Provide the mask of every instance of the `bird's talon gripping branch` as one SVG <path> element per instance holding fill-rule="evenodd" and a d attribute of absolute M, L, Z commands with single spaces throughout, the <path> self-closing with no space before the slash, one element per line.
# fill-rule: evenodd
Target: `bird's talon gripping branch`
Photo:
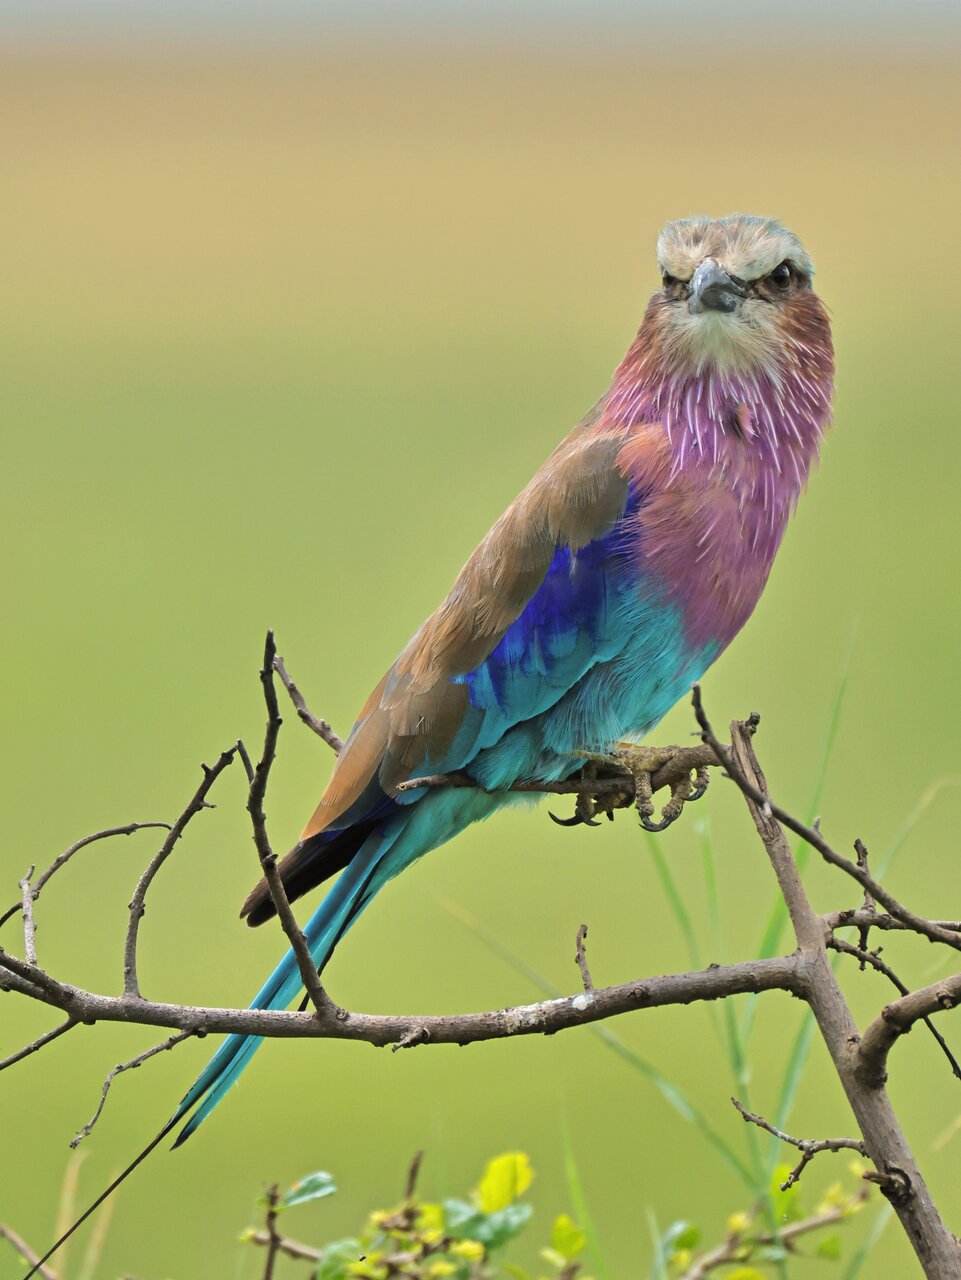
<path fill-rule="evenodd" d="M 679 817 L 686 803 L 701 799 L 707 790 L 709 779 L 708 765 L 700 763 L 686 763 L 684 749 L 678 746 L 656 747 L 622 743 L 610 754 L 581 751 L 574 753 L 585 760 L 580 777 L 585 789 L 577 793 L 574 815 L 565 819 L 550 813 L 552 820 L 560 826 L 599 825 L 595 818 L 602 814 L 612 821 L 616 810 L 636 806 L 642 828 L 654 833 L 663 831 Z M 668 786 L 672 794 L 657 820 L 653 796 L 656 790 Z M 598 783 L 597 791 L 591 790 L 590 783 Z"/>
<path fill-rule="evenodd" d="M 659 833 L 665 830 L 679 818 L 686 802 L 700 799 L 705 793 L 708 783 L 707 767 L 698 767 L 693 782 L 689 770 L 670 782 L 671 797 L 662 809 L 660 819 L 654 819 L 653 784 L 654 776 L 678 756 L 683 749 L 677 746 L 655 747 L 633 744 L 619 744 L 616 757 L 622 767 L 627 769 L 634 782 L 635 802 L 641 826 L 649 832 Z"/>

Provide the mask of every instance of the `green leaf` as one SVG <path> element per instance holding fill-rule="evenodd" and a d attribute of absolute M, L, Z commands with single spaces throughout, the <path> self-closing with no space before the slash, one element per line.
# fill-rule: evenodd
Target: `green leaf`
<path fill-rule="evenodd" d="M 286 1207 L 292 1206 L 331 1195 L 336 1191 L 336 1186 L 331 1175 L 323 1171 L 316 1171 L 295 1182 L 283 1197 L 282 1204 Z"/>
<path fill-rule="evenodd" d="M 701 1237 L 701 1232 L 699 1226 L 681 1219 L 670 1226 L 664 1236 L 663 1241 L 666 1253 L 693 1249 L 698 1243 Z"/>
<path fill-rule="evenodd" d="M 347 1274 L 346 1269 L 348 1265 L 357 1261 L 362 1251 L 359 1240 L 348 1238 L 330 1244 L 324 1249 L 322 1257 L 314 1274 L 314 1280 L 344 1280 Z"/>
<path fill-rule="evenodd" d="M 725 1280 L 766 1280 L 761 1272 L 755 1268 L 751 1267 L 740 1267 L 735 1270 L 726 1274 Z"/>
<path fill-rule="evenodd" d="M 477 1190 L 477 1196 L 481 1210 L 489 1215 L 514 1203 L 530 1186 L 534 1176 L 529 1157 L 524 1153 L 516 1152 L 504 1154 L 489 1161 Z"/>
<path fill-rule="evenodd" d="M 596 1228 L 589 1210 L 579 1174 L 568 1127 L 565 1118 L 562 1129 L 564 1152 L 565 1171 L 569 1194 L 578 1220 L 582 1224 L 587 1240 L 587 1248 L 595 1269 L 602 1280 L 610 1280 L 610 1278 Z"/>
<path fill-rule="evenodd" d="M 840 1235 L 833 1235 L 821 1239 L 817 1245 L 815 1254 L 819 1257 L 835 1261 L 840 1259 L 842 1252 L 842 1241 Z"/>
<path fill-rule="evenodd" d="M 587 1243 L 587 1237 L 585 1232 L 579 1228 L 567 1214 L 561 1214 L 556 1218 L 552 1228 L 551 1239 L 551 1248 L 566 1261 L 571 1261 L 582 1253 Z"/>
<path fill-rule="evenodd" d="M 468 1239 L 480 1242 L 490 1251 L 501 1248 L 527 1225 L 534 1210 L 529 1204 L 515 1203 L 489 1214 L 471 1204 L 458 1200 L 445 1200 L 444 1205 L 446 1231 L 453 1239 Z"/>
<path fill-rule="evenodd" d="M 774 1170 L 769 1190 L 773 1214 L 777 1223 L 783 1225 L 797 1220 L 802 1216 L 799 1202 L 800 1188 L 797 1183 L 785 1190 L 781 1190 L 781 1184 L 786 1181 L 791 1171 L 791 1166 L 779 1163 Z"/>

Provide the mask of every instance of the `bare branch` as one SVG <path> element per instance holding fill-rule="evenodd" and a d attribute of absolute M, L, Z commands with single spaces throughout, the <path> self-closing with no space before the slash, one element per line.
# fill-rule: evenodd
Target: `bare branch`
<path fill-rule="evenodd" d="M 58 1280 L 57 1275 L 39 1262 L 39 1255 L 34 1252 L 13 1229 L 4 1224 L 0 1224 L 0 1238 L 6 1239 L 29 1264 L 36 1269 L 37 1274 L 45 1280 Z"/>
<path fill-rule="evenodd" d="M 322 1261 L 324 1251 L 287 1237 L 281 1236 L 277 1245 L 277 1251 L 298 1260 L 313 1261 Z M 269 1246 L 271 1242 L 271 1237 L 266 1230 L 262 1229 L 244 1235 L 242 1239 L 261 1246 Z"/>
<path fill-rule="evenodd" d="M 635 799 L 635 782 L 630 770 L 611 765 L 609 769 L 611 775 L 595 778 L 574 776 L 563 781 L 551 782 L 535 780 L 521 780 L 504 789 L 509 792 L 566 795 L 587 795 L 601 797 L 625 797 L 621 807 L 633 806 Z M 717 766 L 720 762 L 713 747 L 703 743 L 695 746 L 679 748 L 671 758 L 651 775 L 651 792 L 672 786 L 692 773 L 710 766 Z M 462 771 L 452 773 L 425 775 L 400 783 L 397 788 L 400 793 L 424 788 L 479 788 L 477 781 Z"/>
<path fill-rule="evenodd" d="M 881 1089 L 887 1078 L 887 1056 L 897 1039 L 911 1030 L 914 1024 L 928 1015 L 955 1008 L 961 999 L 961 974 L 957 974 L 917 990 L 886 1006 L 878 1018 L 868 1026 L 859 1044 L 857 1073 L 859 1080 L 871 1089 Z"/>
<path fill-rule="evenodd" d="M 202 764 L 203 780 L 186 807 L 169 830 L 168 836 L 139 879 L 129 906 L 129 920 L 124 951 L 124 993 L 129 997 L 140 997 L 137 969 L 137 946 L 140 921 L 144 914 L 146 894 L 154 878 L 180 838 L 193 816 L 207 806 L 206 797 L 219 776 L 232 761 L 236 752 L 236 746 L 223 752 L 212 767 Z"/>
<path fill-rule="evenodd" d="M 886 931 L 914 931 L 911 926 L 891 915 L 883 913 L 859 911 L 851 909 L 826 914 L 823 918 L 828 928 L 832 930 L 848 927 L 875 929 Z M 930 920 L 931 923 L 944 930 L 961 933 L 961 921 L 941 920 Z"/>
<path fill-rule="evenodd" d="M 327 721 L 314 715 L 308 707 L 302 693 L 288 674 L 282 657 L 275 655 L 273 665 L 287 691 L 300 719 L 337 754 L 343 749 L 344 742 L 336 733 Z"/>
<path fill-rule="evenodd" d="M 268 1188 L 266 1195 L 267 1203 L 266 1221 L 267 1253 L 263 1275 L 263 1280 L 272 1280 L 277 1255 L 281 1247 L 281 1238 L 277 1230 L 276 1223 L 279 1210 L 279 1190 L 275 1183 Z"/>
<path fill-rule="evenodd" d="M 858 1071 L 859 1031 L 838 984 L 827 954 L 828 931 L 824 919 L 813 911 L 801 882 L 793 854 L 775 808 L 768 802 L 768 787 L 752 745 L 759 717 L 753 716 L 745 723 L 732 723 L 731 775 L 741 790 L 776 875 L 798 940 L 804 1000 L 809 1004 L 863 1138 L 867 1155 L 876 1168 L 882 1191 L 892 1205 L 926 1275 L 933 1280 L 955 1280 L 961 1270 L 961 1257 L 958 1242 L 945 1226 L 906 1139 L 884 1088 L 866 1089 Z M 697 695 L 695 701 L 699 724 L 708 741 L 714 737 Z"/>
<path fill-rule="evenodd" d="M 762 1117 L 745 1108 L 738 1099 L 732 1097 L 731 1101 L 744 1120 L 762 1129 L 783 1142 L 800 1150 L 802 1154 L 801 1160 L 780 1186 L 781 1191 L 786 1191 L 798 1181 L 805 1167 L 817 1154 L 828 1151 L 853 1150 L 863 1156 L 867 1154 L 863 1142 L 859 1139 L 848 1138 L 817 1140 L 799 1139 L 790 1135 L 779 1129 Z"/>
<path fill-rule="evenodd" d="M 896 899 L 873 878 L 865 868 L 836 852 L 828 843 L 817 828 L 808 826 L 773 802 L 765 790 L 759 789 L 732 763 L 730 754 L 717 739 L 703 711 L 699 686 L 694 685 L 692 697 L 695 714 L 705 742 L 713 748 L 727 773 L 749 800 L 758 807 L 765 818 L 773 818 L 803 839 L 828 862 L 859 883 L 863 889 L 912 930 L 934 941 L 942 942 L 957 950 L 961 950 L 961 936 L 913 913 Z M 760 718 L 752 716 L 748 722 L 751 732 L 756 728 Z"/>
<path fill-rule="evenodd" d="M 263 806 L 271 767 L 275 758 L 281 721 L 273 678 L 276 659 L 274 634 L 268 630 L 265 646 L 264 662 L 260 675 L 268 715 L 263 751 L 250 783 L 247 806 L 253 829 L 253 837 L 261 865 L 279 921 L 294 953 L 305 989 L 318 1014 L 328 1013 L 334 1007 L 321 983 L 305 937 L 298 924 L 289 903 L 269 840 L 266 827 L 266 817 Z"/>
<path fill-rule="evenodd" d="M 827 946 L 844 954 L 853 955 L 859 959 L 862 970 L 868 965 L 885 976 L 894 985 L 901 995 L 909 995 L 909 988 L 900 980 L 892 969 L 873 951 L 867 951 L 860 947 L 850 944 L 839 938 L 833 936 L 828 939 Z M 947 1059 L 955 1078 L 961 1079 L 961 1067 L 944 1038 L 929 1017 L 925 1016 L 921 1019 L 932 1035 Z"/>
<path fill-rule="evenodd" d="M 324 1013 L 192 1006 L 156 1002 L 136 997 L 103 995 L 56 983 L 63 1007 L 70 1009 L 78 1020 L 86 1022 L 106 1021 L 217 1034 L 252 1034 L 269 1038 L 301 1038 L 355 1040 L 381 1046 L 394 1045 L 418 1030 L 427 1031 L 427 1044 L 462 1044 L 532 1034 L 549 1034 L 624 1013 L 670 1005 L 682 1005 L 739 994 L 781 989 L 799 995 L 803 989 L 799 956 L 795 955 L 716 966 L 693 972 L 652 977 L 595 990 L 489 1012 L 446 1015 L 372 1015 L 336 1010 Z"/>
<path fill-rule="evenodd" d="M 185 1040 L 201 1033 L 200 1031 L 189 1030 L 175 1034 L 166 1040 L 131 1059 L 114 1067 L 107 1075 L 103 1083 L 101 1097 L 92 1118 L 81 1128 L 70 1142 L 70 1147 L 75 1148 L 89 1135 L 99 1119 L 105 1105 L 110 1088 L 115 1077 L 126 1071 L 138 1068 L 145 1062 L 157 1054 L 169 1050 Z"/>
<path fill-rule="evenodd" d="M 150 822 L 146 823 L 132 823 L 95 832 L 75 842 L 56 858 L 37 879 L 32 891 L 33 902 L 37 900 L 41 891 L 50 878 L 80 850 L 100 840 L 119 835 L 129 835 L 141 830 L 155 828 L 170 829 L 170 824 L 162 822 Z M 22 909 L 22 901 L 17 901 L 0 916 L 0 927 Z"/>
<path fill-rule="evenodd" d="M 797 1239 L 838 1222 L 850 1214 L 852 1205 L 848 1203 L 827 1209 L 823 1212 L 781 1227 L 776 1236 L 766 1233 L 751 1236 L 747 1241 L 742 1233 L 733 1232 L 723 1244 L 700 1256 L 689 1269 L 682 1274 L 679 1280 L 702 1280 L 713 1271 L 741 1260 L 746 1243 L 761 1247 L 774 1246 L 790 1250 Z M 868 1187 L 864 1188 L 855 1198 L 855 1202 L 863 1203 L 868 1197 Z"/>
<path fill-rule="evenodd" d="M 581 974 L 584 990 L 588 994 L 592 993 L 594 989 L 586 956 L 586 939 L 589 927 L 583 923 L 577 931 L 576 940 L 576 952 L 575 959 Z"/>
<path fill-rule="evenodd" d="M 21 1049 L 0 1061 L 0 1071 L 4 1070 L 36 1052 L 78 1024 L 76 1019 L 69 1016 L 66 1020 L 51 1030 L 43 1034 Z"/>

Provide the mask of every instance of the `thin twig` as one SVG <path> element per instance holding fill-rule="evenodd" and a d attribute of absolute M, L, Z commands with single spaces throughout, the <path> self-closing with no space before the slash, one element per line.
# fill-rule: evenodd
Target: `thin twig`
<path fill-rule="evenodd" d="M 4 1224 L 0 1224 L 0 1238 L 6 1239 L 22 1256 L 30 1265 L 36 1268 L 37 1274 L 45 1280 L 58 1280 L 56 1273 L 39 1263 L 39 1255 L 34 1252 L 13 1229 Z"/>
<path fill-rule="evenodd" d="M 878 1017 L 866 1029 L 859 1045 L 857 1074 L 860 1081 L 873 1090 L 882 1087 L 887 1077 L 887 1056 L 897 1039 L 911 1030 L 912 1026 L 927 1015 L 955 1008 L 961 1000 L 961 973 L 910 993 L 886 1006 Z"/>
<path fill-rule="evenodd" d="M 327 721 L 314 715 L 309 709 L 301 692 L 287 672 L 282 656 L 275 655 L 273 665 L 287 691 L 300 719 L 337 754 L 343 749 L 344 741 L 336 733 Z"/>
<path fill-rule="evenodd" d="M 408 1170 L 405 1187 L 405 1193 L 404 1197 L 406 1201 L 411 1201 L 415 1195 L 416 1187 L 422 1162 L 424 1157 L 424 1150 L 418 1150 L 412 1159 Z"/>
<path fill-rule="evenodd" d="M 819 1153 L 828 1151 L 853 1150 L 866 1157 L 866 1151 L 862 1140 L 849 1138 L 817 1140 L 801 1139 L 792 1136 L 779 1129 L 759 1115 L 749 1110 L 736 1098 L 732 1097 L 731 1101 L 744 1120 L 764 1130 L 785 1143 L 795 1147 L 803 1154 L 801 1160 L 780 1185 L 781 1191 L 786 1191 L 798 1181 L 806 1165 Z"/>
<path fill-rule="evenodd" d="M 160 1044 L 156 1045 L 137 1056 L 113 1068 L 107 1075 L 103 1083 L 101 1097 L 92 1118 L 81 1128 L 70 1142 L 70 1147 L 75 1149 L 91 1132 L 99 1119 L 105 1105 L 110 1088 L 114 1079 L 123 1072 L 140 1067 L 145 1062 L 157 1054 L 171 1049 L 179 1043 L 201 1033 L 192 1029 L 175 1034 Z"/>
<path fill-rule="evenodd" d="M 145 823 L 132 823 L 95 832 L 82 838 L 71 845 L 53 861 L 38 878 L 33 887 L 32 896 L 35 903 L 41 891 L 50 878 L 59 870 L 80 850 L 94 843 L 107 838 L 120 835 L 129 835 L 144 829 L 161 828 L 169 830 L 170 824 L 163 822 L 149 822 Z M 18 901 L 0 915 L 0 927 L 22 909 L 22 902 Z"/>
<path fill-rule="evenodd" d="M 852 955 L 859 959 L 861 969 L 870 966 L 883 975 L 894 985 L 901 995 L 909 995 L 909 989 L 897 976 L 895 972 L 873 951 L 866 951 L 862 948 L 846 942 L 842 939 L 833 936 L 828 939 L 827 946 L 842 953 Z M 924 1016 L 921 1020 L 929 1030 L 947 1059 L 955 1077 L 961 1080 L 961 1067 L 941 1033 L 928 1016 Z"/>
<path fill-rule="evenodd" d="M 69 1016 L 66 1020 L 51 1030 L 43 1034 L 21 1049 L 10 1055 L 0 1061 L 0 1072 L 29 1056 L 71 1029 L 78 1024 L 76 1019 Z"/>
<path fill-rule="evenodd" d="M 867 912 L 851 909 L 847 909 L 827 914 L 823 918 L 827 927 L 832 930 L 849 927 L 875 929 L 886 931 L 913 931 L 913 927 L 901 920 L 887 913 Z M 961 933 L 961 921 L 935 919 L 929 922 L 940 928 L 952 932 Z"/>
<path fill-rule="evenodd" d="M 857 862 L 857 866 L 866 872 L 869 871 L 869 856 L 867 848 L 859 837 L 854 844 Z M 871 926 L 868 920 L 859 926 L 859 947 L 865 953 L 869 947 Z M 876 914 L 876 905 L 873 896 L 868 889 L 865 889 L 862 907 L 862 913 L 869 917 Z M 860 970 L 864 971 L 867 961 L 863 957 L 859 963 Z"/>
<path fill-rule="evenodd" d="M 276 1258 L 282 1243 L 281 1238 L 276 1227 L 276 1222 L 279 1210 L 279 1189 L 275 1184 L 268 1188 L 266 1195 L 267 1203 L 266 1221 L 267 1253 L 263 1275 L 263 1280 L 272 1280 Z"/>
<path fill-rule="evenodd" d="M 588 931 L 588 924 L 581 924 L 576 934 L 576 952 L 575 959 L 581 974 L 585 993 L 593 993 L 593 984 L 586 956 L 586 939 Z"/>
<path fill-rule="evenodd" d="M 716 737 L 703 711 L 699 686 L 694 685 L 692 695 L 692 702 L 704 741 L 713 748 L 725 770 L 743 793 L 768 817 L 772 817 L 800 837 L 813 848 L 828 862 L 856 881 L 890 912 L 915 932 L 935 941 L 943 942 L 954 949 L 961 950 L 961 937 L 912 912 L 897 900 L 863 868 L 837 852 L 830 846 L 818 829 L 806 825 L 771 800 L 770 796 L 750 782 L 736 766 L 727 750 Z M 759 721 L 759 717 L 752 717 L 748 723 L 752 731 Z"/>
<path fill-rule="evenodd" d="M 321 1261 L 325 1251 L 281 1235 L 276 1246 L 277 1251 L 295 1259 L 310 1261 Z M 243 1239 L 255 1244 L 268 1247 L 272 1242 L 271 1237 L 265 1229 L 253 1231 L 250 1235 L 244 1235 Z"/>
<path fill-rule="evenodd" d="M 169 830 L 168 836 L 139 879 L 129 906 L 129 919 L 124 950 L 124 994 L 129 997 L 141 997 L 137 969 L 137 947 L 140 922 L 145 912 L 145 899 L 151 883 L 195 814 L 207 807 L 206 797 L 219 776 L 232 761 L 236 752 L 236 747 L 232 747 L 222 753 L 212 767 L 202 764 L 203 780 L 183 811 Z"/>
<path fill-rule="evenodd" d="M 296 959 L 303 983 L 311 1003 L 318 1014 L 328 1013 L 333 1006 L 322 985 L 305 937 L 292 911 L 267 834 L 266 817 L 263 806 L 271 767 L 275 758 L 281 721 L 273 677 L 275 668 L 276 651 L 273 631 L 268 631 L 265 645 L 264 662 L 260 674 L 267 711 L 267 722 L 262 756 L 256 767 L 249 789 L 247 807 L 251 819 L 254 841 L 262 869 L 276 913 Z"/>
<path fill-rule="evenodd" d="M 22 879 L 18 883 L 22 893 L 21 906 L 23 917 L 24 953 L 25 958 L 29 964 L 33 965 L 37 963 L 36 943 L 35 939 L 36 927 L 33 910 L 34 897 L 31 887 L 31 878 L 35 870 L 35 866 L 31 865 Z"/>
<path fill-rule="evenodd" d="M 776 1236 L 766 1233 L 748 1237 L 741 1233 L 733 1232 L 724 1243 L 704 1254 L 681 1276 L 679 1280 L 702 1280 L 712 1271 L 742 1259 L 745 1248 L 751 1246 L 762 1248 L 773 1246 L 778 1248 L 792 1250 L 794 1241 L 808 1234 L 834 1224 L 851 1214 L 851 1203 L 833 1207 L 813 1216 L 781 1227 Z M 855 1203 L 862 1203 L 868 1198 L 868 1188 L 864 1186 L 854 1198 Z"/>

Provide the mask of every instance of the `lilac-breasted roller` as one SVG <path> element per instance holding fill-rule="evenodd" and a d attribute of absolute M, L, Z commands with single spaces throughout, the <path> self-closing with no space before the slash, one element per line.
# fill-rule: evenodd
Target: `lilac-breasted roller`
<path fill-rule="evenodd" d="M 341 873 L 306 925 L 305 936 L 319 971 L 363 909 L 391 878 L 477 820 L 526 797 L 504 790 L 519 779 L 560 780 L 583 766 L 583 751 L 610 752 L 620 740 L 646 735 L 734 638 L 754 609 L 830 418 L 834 364 L 828 316 L 812 288 L 812 262 L 797 237 L 772 219 L 737 215 L 668 223 L 657 242 L 662 285 L 651 298 L 638 333 L 600 400 L 557 448 L 482 540 L 437 610 L 426 620 L 370 695 L 335 763 L 332 777 L 299 842 L 279 865 L 291 900 Z M 162 1131 L 186 1119 L 177 1142 L 191 1135 L 234 1083 L 261 1041 L 255 1036 L 229 1035 Z M 286 1008 L 302 990 L 299 969 L 289 951 L 254 999 L 254 1008 Z M 478 789 L 397 789 L 407 779 L 457 770 L 471 775 Z M 241 913 L 259 926 L 274 914 L 265 882 L 252 890 Z"/>
<path fill-rule="evenodd" d="M 332 777 L 300 841 L 279 865 L 291 900 L 341 872 L 304 931 L 319 970 L 361 911 L 390 879 L 470 824 L 526 797 L 504 790 L 519 779 L 562 780 L 583 766 L 583 750 L 602 752 L 649 732 L 733 639 L 759 600 L 787 522 L 817 454 L 830 413 L 834 364 L 828 316 L 811 287 L 812 263 L 797 237 L 771 219 L 738 215 L 668 223 L 657 242 L 662 283 L 606 393 L 557 448 L 479 544 L 438 609 L 427 619 L 368 698 L 335 765 Z M 256 1036 L 229 1036 L 178 1108 L 174 1123 L 189 1115 L 177 1143 L 188 1137 L 224 1096 L 261 1042 Z M 285 1008 L 302 990 L 297 964 L 289 951 L 252 1003 L 257 1008 Z M 480 788 L 397 790 L 407 779 L 464 770 Z M 245 901 L 241 915 L 257 926 L 275 914 L 263 880 Z"/>

